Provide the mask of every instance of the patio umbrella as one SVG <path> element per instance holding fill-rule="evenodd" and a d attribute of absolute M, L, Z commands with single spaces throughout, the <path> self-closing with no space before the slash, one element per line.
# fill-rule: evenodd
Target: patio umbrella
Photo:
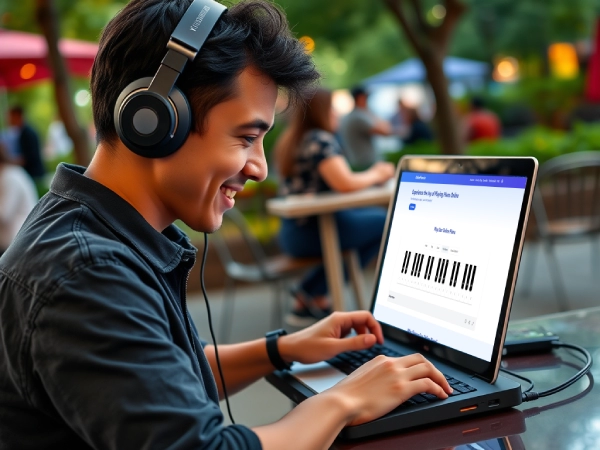
<path fill-rule="evenodd" d="M 422 82 L 426 80 L 426 72 L 421 60 L 417 58 L 411 58 L 371 77 L 363 81 L 364 85 L 381 84 L 400 84 L 418 82 Z M 445 57 L 443 65 L 444 71 L 448 80 L 460 80 L 478 78 L 482 78 L 489 72 L 489 68 L 488 64 L 478 61 L 455 57 Z"/>
<path fill-rule="evenodd" d="M 595 41 L 594 42 L 592 51 L 588 65 L 586 92 L 587 100 L 591 102 L 600 102 L 600 17 L 597 21 Z"/>
<path fill-rule="evenodd" d="M 47 62 L 47 45 L 44 37 L 40 35 L 0 29 L 0 85 L 8 89 L 20 87 L 36 81 L 50 78 L 51 72 Z M 70 73 L 81 76 L 88 76 L 97 52 L 97 44 L 88 42 L 62 38 L 59 42 L 59 48 L 65 59 Z"/>

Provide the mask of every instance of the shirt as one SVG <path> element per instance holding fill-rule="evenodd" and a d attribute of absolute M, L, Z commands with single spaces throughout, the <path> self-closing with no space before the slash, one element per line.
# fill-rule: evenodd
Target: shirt
<path fill-rule="evenodd" d="M 318 171 L 318 167 L 321 162 L 326 159 L 333 156 L 342 154 L 340 147 L 334 135 L 326 131 L 318 129 L 312 129 L 305 133 L 296 153 L 294 161 L 292 174 L 288 177 L 284 178 L 280 186 L 280 195 L 285 195 L 322 192 L 331 190 L 323 179 Z"/>
<path fill-rule="evenodd" d="M 188 314 L 185 295 L 187 278 L 195 260 L 196 250 L 182 232 L 172 224 L 161 233 L 152 228 L 130 204 L 106 187 L 84 176 L 82 167 L 60 164 L 48 194 L 41 199 L 0 261 L 0 448 L 37 449 L 45 448 L 162 449 L 261 449 L 260 441 L 253 431 L 241 425 L 224 426 L 215 382 L 196 330 Z"/>
<path fill-rule="evenodd" d="M 357 169 L 366 169 L 375 163 L 379 158 L 373 143 L 371 130 L 376 122 L 376 118 L 367 110 L 356 108 L 347 115 L 343 117 L 340 123 L 340 133 L 345 153 L 351 166 Z"/>

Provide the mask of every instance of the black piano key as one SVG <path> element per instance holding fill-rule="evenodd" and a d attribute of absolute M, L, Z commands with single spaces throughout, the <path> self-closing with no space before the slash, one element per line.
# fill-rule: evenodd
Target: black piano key
<path fill-rule="evenodd" d="M 415 271 L 415 268 L 418 257 L 418 253 L 415 253 L 415 255 L 413 259 L 413 263 L 412 263 L 410 275 L 413 276 Z"/>
<path fill-rule="evenodd" d="M 461 285 L 461 289 L 464 289 L 465 281 L 468 269 L 469 264 L 466 264 L 464 269 L 463 274 Z"/>
<path fill-rule="evenodd" d="M 468 270 L 467 277 L 466 277 L 464 289 L 467 290 L 468 290 L 470 280 L 471 276 L 472 268 L 473 267 L 470 263 L 468 266 Z"/>
<path fill-rule="evenodd" d="M 405 251 L 405 255 L 403 261 L 402 267 L 401 269 L 401 273 L 404 273 L 406 264 L 407 263 L 408 251 Z"/>
<path fill-rule="evenodd" d="M 410 263 L 410 260 L 412 256 L 412 252 L 410 251 L 409 250 L 408 257 L 405 268 L 404 273 L 406 274 L 408 272 L 408 268 Z"/>
<path fill-rule="evenodd" d="M 442 279 L 441 283 L 444 284 L 445 282 L 447 271 L 448 266 L 449 264 L 449 260 L 447 259 L 446 258 L 445 263 L 442 278 Z"/>
<path fill-rule="evenodd" d="M 442 259 L 440 258 L 439 257 L 437 266 L 436 271 L 436 273 L 434 281 L 437 282 L 438 282 L 440 272 L 440 268 Z"/>
<path fill-rule="evenodd" d="M 424 260 L 424 256 L 422 253 L 421 255 L 418 268 L 417 274 L 417 278 L 420 277 L 421 272 L 422 268 L 423 260 Z"/>
<path fill-rule="evenodd" d="M 476 266 L 473 266 L 473 272 L 472 270 L 471 278 L 469 286 L 469 291 L 472 291 L 473 287 L 476 270 Z"/>
<path fill-rule="evenodd" d="M 434 260 L 434 257 L 430 256 L 428 258 L 428 262 L 426 272 L 426 278 L 428 281 L 431 277 L 432 268 Z"/>
<path fill-rule="evenodd" d="M 456 270 L 456 266 L 457 262 L 455 261 L 454 260 L 449 282 L 449 286 L 452 286 L 454 278 L 454 277 Z"/>
<path fill-rule="evenodd" d="M 460 270 L 461 263 L 459 262 L 458 262 L 454 278 L 453 287 L 456 287 L 457 280 Z"/>

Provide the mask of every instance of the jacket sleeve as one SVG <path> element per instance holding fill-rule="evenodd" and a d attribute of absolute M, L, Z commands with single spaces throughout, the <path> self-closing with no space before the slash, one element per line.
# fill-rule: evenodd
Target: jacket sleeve
<path fill-rule="evenodd" d="M 220 406 L 208 398 L 204 385 L 193 369 L 192 361 L 171 339 L 163 299 L 144 283 L 130 281 L 140 278 L 130 269 L 112 261 L 73 270 L 71 278 L 64 280 L 37 313 L 29 346 L 35 380 L 39 380 L 53 407 L 68 425 L 94 449 L 261 449 L 260 441 L 251 429 L 239 425 L 224 426 Z"/>

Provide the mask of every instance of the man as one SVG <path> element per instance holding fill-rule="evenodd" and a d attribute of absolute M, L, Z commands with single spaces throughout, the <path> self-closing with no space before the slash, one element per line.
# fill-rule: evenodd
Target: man
<path fill-rule="evenodd" d="M 445 399 L 450 388 L 441 374 L 419 354 L 400 359 L 378 357 L 330 390 L 302 403 L 278 422 L 250 429 L 241 425 L 224 426 L 218 402 L 226 389 L 230 395 L 273 371 L 275 365 L 323 360 L 345 350 L 366 348 L 383 339 L 380 327 L 368 312 L 336 314 L 300 332 L 280 337 L 268 351 L 265 339 L 230 345 L 216 347 L 202 343 L 186 309 L 186 281 L 197 251 L 171 222 L 178 218 L 197 231 L 212 232 L 221 226 L 223 212 L 234 206 L 234 197 L 247 180 L 262 181 L 267 173 L 262 141 L 273 123 L 278 86 L 298 96 L 318 77 L 301 44 L 292 38 L 283 15 L 270 4 L 259 0 L 236 4 L 218 21 L 196 59 L 187 66 L 176 83 L 190 101 L 193 118 L 192 131 L 179 149 L 169 156 L 149 159 L 131 151 L 116 132 L 113 113 L 118 94 L 134 80 L 153 75 L 161 63 L 169 36 L 192 1 L 188 0 L 133 0 L 108 24 L 102 35 L 91 78 L 94 119 L 100 144 L 88 169 L 64 165 L 59 167 L 48 196 L 41 200 L 0 262 L 0 448 L 248 449 L 317 448 L 326 448 L 345 425 L 363 423 L 384 414 L 412 395 L 426 390 Z M 358 335 L 342 340 L 353 328 Z M 148 123 L 138 122 L 143 132 Z M 227 386 L 221 383 L 220 369 Z"/>
<path fill-rule="evenodd" d="M 354 169 L 361 170 L 367 169 L 379 160 L 376 149 L 373 142 L 373 135 L 379 135 L 388 136 L 392 134 L 392 129 L 389 123 L 376 117 L 368 108 L 368 92 L 363 86 L 357 86 L 350 91 L 355 103 L 354 109 L 347 115 L 343 117 L 340 123 L 340 136 L 345 153 L 351 165 Z"/>
<path fill-rule="evenodd" d="M 20 106 L 14 106 L 9 111 L 9 124 L 17 130 L 17 145 L 19 153 L 17 161 L 22 166 L 39 188 L 45 175 L 45 168 L 42 159 L 39 137 L 37 133 L 26 121 L 24 115 L 24 109 Z"/>

